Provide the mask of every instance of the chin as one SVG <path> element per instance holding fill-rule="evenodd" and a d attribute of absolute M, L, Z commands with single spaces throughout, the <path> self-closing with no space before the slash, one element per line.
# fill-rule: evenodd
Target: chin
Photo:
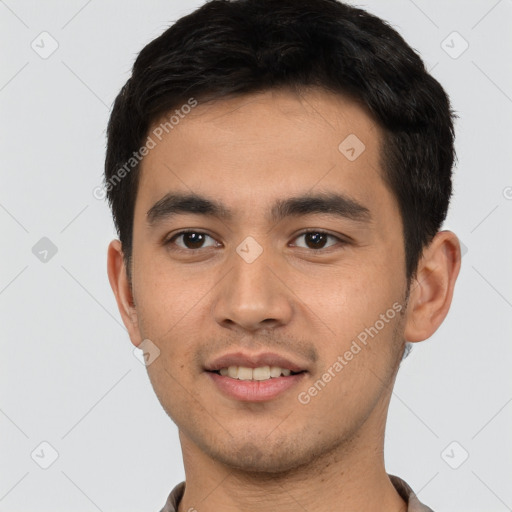
<path fill-rule="evenodd" d="M 278 446 L 270 444 L 267 440 L 263 439 L 262 443 L 257 443 L 249 441 L 240 443 L 237 448 L 234 442 L 223 450 L 208 450 L 210 457 L 216 460 L 224 465 L 237 471 L 254 475 L 258 474 L 262 477 L 268 475 L 272 477 L 277 474 L 282 474 L 289 473 L 311 463 L 318 456 L 318 451 L 313 449 L 308 452 L 305 446 L 301 446 L 301 451 L 297 451 L 297 443 L 288 442 Z"/>

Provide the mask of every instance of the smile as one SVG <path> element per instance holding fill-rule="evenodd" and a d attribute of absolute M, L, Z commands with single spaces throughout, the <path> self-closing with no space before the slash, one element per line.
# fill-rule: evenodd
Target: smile
<path fill-rule="evenodd" d="M 273 378 L 277 378 L 282 376 L 287 377 L 293 374 L 302 373 L 300 372 L 293 372 L 289 369 L 276 366 L 264 366 L 253 368 L 242 366 L 230 366 L 222 368 L 216 372 L 220 375 L 229 377 L 233 379 L 263 381 Z"/>

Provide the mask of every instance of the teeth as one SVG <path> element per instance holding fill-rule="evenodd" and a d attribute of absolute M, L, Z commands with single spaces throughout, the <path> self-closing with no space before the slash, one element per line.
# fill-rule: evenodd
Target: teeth
<path fill-rule="evenodd" d="M 291 370 L 275 366 L 266 366 L 255 368 L 251 368 L 240 366 L 230 366 L 229 368 L 220 368 L 220 375 L 224 376 L 228 376 L 235 379 L 244 380 L 267 380 L 271 378 L 276 378 L 282 376 L 291 376 Z"/>
<path fill-rule="evenodd" d="M 271 367 L 270 368 L 270 377 L 275 378 L 275 377 L 279 377 L 281 374 L 281 368 L 279 367 L 273 366 Z"/>
<path fill-rule="evenodd" d="M 252 370 L 252 378 L 255 380 L 266 380 L 270 378 L 270 368 L 269 366 L 266 366 L 262 367 L 256 368 Z"/>
<path fill-rule="evenodd" d="M 237 378 L 240 380 L 251 380 L 253 377 L 253 371 L 251 368 L 243 367 L 238 367 L 238 371 Z"/>

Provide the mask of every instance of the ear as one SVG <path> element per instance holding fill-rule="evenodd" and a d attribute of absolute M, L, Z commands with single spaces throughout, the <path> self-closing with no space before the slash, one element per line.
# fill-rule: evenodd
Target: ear
<path fill-rule="evenodd" d="M 416 276 L 411 285 L 404 336 L 406 341 L 413 342 L 423 341 L 431 336 L 438 328 L 446 317 L 451 304 L 455 283 L 460 269 L 461 259 L 460 243 L 455 234 L 449 231 L 442 231 L 437 233 L 430 244 L 425 248 L 418 264 Z"/>
<path fill-rule="evenodd" d="M 130 284 L 128 280 L 121 242 L 118 240 L 113 240 L 109 245 L 108 249 L 107 264 L 107 271 L 110 284 L 115 296 L 118 308 L 124 324 L 128 331 L 131 341 L 134 346 L 138 346 L 141 342 L 142 338 L 139 330 L 137 313 L 133 298 Z"/>

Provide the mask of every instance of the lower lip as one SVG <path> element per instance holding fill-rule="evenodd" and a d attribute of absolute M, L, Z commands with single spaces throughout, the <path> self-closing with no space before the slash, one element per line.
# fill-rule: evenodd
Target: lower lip
<path fill-rule="evenodd" d="M 206 372 L 220 390 L 222 392 L 229 397 L 240 401 L 255 402 L 267 401 L 275 398 L 296 385 L 304 376 L 306 372 L 285 377 L 284 376 L 261 381 L 251 380 L 243 380 L 235 379 L 212 372 Z"/>

